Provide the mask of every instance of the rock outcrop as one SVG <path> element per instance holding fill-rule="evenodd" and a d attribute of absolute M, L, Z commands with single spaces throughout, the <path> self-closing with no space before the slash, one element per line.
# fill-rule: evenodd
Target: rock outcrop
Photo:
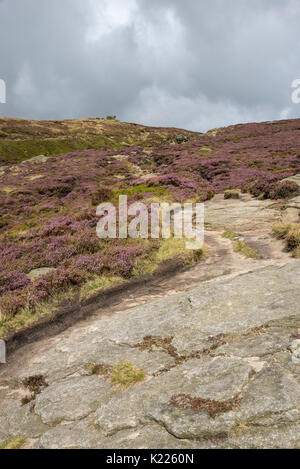
<path fill-rule="evenodd" d="M 69 330 L 50 340 L 21 367 L 12 367 L 8 378 L 4 367 L 1 372 L 0 441 L 15 437 L 27 438 L 28 444 L 40 448 L 299 448 L 300 410 L 300 318 L 299 314 L 300 292 L 299 286 L 300 261 L 293 261 L 281 267 L 271 266 L 230 278 L 222 278 L 209 282 L 205 282 L 188 292 L 158 300 Z M 110 377 L 115 365 L 125 361 L 145 371 L 145 380 L 126 388 L 117 386 Z M 22 406 L 21 401 L 25 391 L 21 384 L 23 378 L 42 374 L 48 385 L 30 402 Z"/>

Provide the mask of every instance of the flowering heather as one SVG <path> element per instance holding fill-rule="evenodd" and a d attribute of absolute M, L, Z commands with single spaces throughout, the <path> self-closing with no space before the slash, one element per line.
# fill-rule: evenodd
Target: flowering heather
<path fill-rule="evenodd" d="M 109 200 L 115 202 L 119 194 L 127 194 L 129 202 L 145 199 L 147 205 L 154 198 L 184 202 L 189 199 L 203 201 L 227 189 L 238 189 L 251 192 L 255 197 L 285 198 L 297 193 L 297 188 L 292 183 L 279 183 L 282 179 L 300 172 L 300 119 L 286 121 L 232 126 L 203 134 L 181 131 L 177 129 L 153 129 L 115 122 L 104 123 L 87 120 L 83 123 L 90 134 L 94 137 L 85 141 L 86 149 L 72 143 L 71 137 L 80 139 L 80 129 L 73 132 L 71 123 L 36 124 L 25 121 L 2 120 L 2 131 L 14 136 L 16 146 L 21 137 L 23 124 L 24 138 L 22 145 L 26 144 L 27 136 L 32 132 L 31 144 L 40 134 L 48 140 L 61 132 L 69 135 L 70 146 L 58 145 L 64 151 L 58 151 L 45 162 L 27 161 L 16 165 L 12 163 L 0 178 L 0 262 L 2 269 L 0 277 L 0 305 L 1 315 L 14 315 L 25 305 L 34 308 L 34 304 L 71 287 L 80 285 L 97 275 L 131 277 L 137 261 L 149 260 L 159 247 L 158 241 L 150 239 L 146 246 L 139 240 L 99 240 L 96 235 L 96 207 L 98 203 Z M 56 269 L 31 283 L 27 275 L 34 268 L 51 267 Z M 10 148 L 10 161 L 25 159 L 15 156 L 6 139 L 2 148 Z M 103 129 L 106 133 L 104 145 L 96 144 Z"/>

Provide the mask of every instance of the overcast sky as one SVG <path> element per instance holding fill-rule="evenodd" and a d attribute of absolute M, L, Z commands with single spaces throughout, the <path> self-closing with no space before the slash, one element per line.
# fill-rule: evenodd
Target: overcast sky
<path fill-rule="evenodd" d="M 300 105 L 291 102 L 292 81 L 300 77 L 300 0 L 0 0 L 0 79 L 5 80 L 7 89 L 7 104 L 0 104 L 0 116 L 19 117 L 38 119 L 55 119 L 104 116 L 115 113 L 120 120 L 153 125 L 175 126 L 202 131 L 234 123 L 300 117 Z"/>

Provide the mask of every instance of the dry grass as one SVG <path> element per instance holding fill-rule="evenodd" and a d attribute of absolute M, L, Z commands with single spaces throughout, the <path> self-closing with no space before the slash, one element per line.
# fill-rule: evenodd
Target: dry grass
<path fill-rule="evenodd" d="M 234 251 L 238 253 L 243 255 L 244 257 L 254 259 L 259 260 L 263 259 L 263 256 L 262 256 L 254 249 L 249 246 L 244 242 L 240 240 L 234 242 Z"/>
<path fill-rule="evenodd" d="M 143 381 L 145 377 L 145 373 L 143 369 L 136 367 L 129 362 L 123 362 L 118 365 L 114 367 L 111 373 L 111 382 L 115 385 L 121 388 L 127 388 L 139 382 Z"/>
<path fill-rule="evenodd" d="M 24 438 L 14 438 L 8 440 L 3 443 L 0 443 L 0 450 L 14 450 L 21 449 L 24 445 L 26 441 L 26 439 Z"/>
<path fill-rule="evenodd" d="M 87 299 L 108 288 L 110 288 L 126 281 L 119 277 L 95 277 L 88 281 L 79 288 L 75 287 L 66 292 L 61 292 L 46 301 L 36 304 L 34 315 L 31 307 L 24 307 L 19 313 L 12 317 L 0 317 L 0 338 L 4 338 L 8 332 L 14 330 L 16 331 L 26 326 L 27 327 L 33 324 L 42 318 L 49 316 L 55 312 L 59 308 L 63 301 L 72 300 L 76 295 L 82 301 Z"/>
<path fill-rule="evenodd" d="M 186 245 L 187 239 L 177 239 L 172 237 L 161 241 L 161 245 L 158 251 L 156 258 L 157 264 L 173 258 L 179 257 L 187 263 L 193 263 L 198 260 L 206 256 L 207 252 L 207 247 L 204 245 L 201 249 L 197 250 L 190 250 L 186 249 Z"/>
<path fill-rule="evenodd" d="M 228 231 L 223 232 L 222 237 L 228 239 L 232 240 L 238 238 L 238 234 L 231 230 L 226 230 Z"/>
<path fill-rule="evenodd" d="M 293 257 L 300 258 L 300 224 L 287 224 L 281 223 L 274 226 L 272 230 L 272 235 L 278 239 L 284 240 L 286 245 L 287 250 L 292 252 Z"/>
<path fill-rule="evenodd" d="M 295 225 L 291 224 L 279 223 L 275 225 L 274 225 L 272 229 L 272 235 L 278 239 L 284 239 L 288 233 L 293 227 Z"/>
<path fill-rule="evenodd" d="M 241 191 L 238 189 L 233 189 L 229 190 L 226 190 L 224 193 L 224 199 L 239 199 L 241 194 Z"/>
<path fill-rule="evenodd" d="M 132 363 L 124 361 L 114 366 L 102 364 L 88 364 L 87 369 L 91 375 L 95 375 L 100 376 L 106 381 L 111 383 L 119 389 L 122 390 L 126 389 L 134 385 L 139 382 L 143 381 L 145 377 L 145 372 L 143 369 L 135 367 Z"/>

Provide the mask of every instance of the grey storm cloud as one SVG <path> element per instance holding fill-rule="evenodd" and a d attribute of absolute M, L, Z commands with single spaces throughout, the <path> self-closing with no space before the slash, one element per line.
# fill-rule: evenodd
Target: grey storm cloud
<path fill-rule="evenodd" d="M 299 117 L 300 106 L 291 102 L 291 82 L 300 77 L 300 44 L 299 40 L 300 0 L 138 0 L 0 0 L 0 79 L 6 80 L 7 104 L 0 104 L 0 115 L 38 119 L 55 119 L 104 116 L 115 113 L 122 120 L 153 125 L 167 125 L 203 131 L 215 127 L 234 123 Z"/>

